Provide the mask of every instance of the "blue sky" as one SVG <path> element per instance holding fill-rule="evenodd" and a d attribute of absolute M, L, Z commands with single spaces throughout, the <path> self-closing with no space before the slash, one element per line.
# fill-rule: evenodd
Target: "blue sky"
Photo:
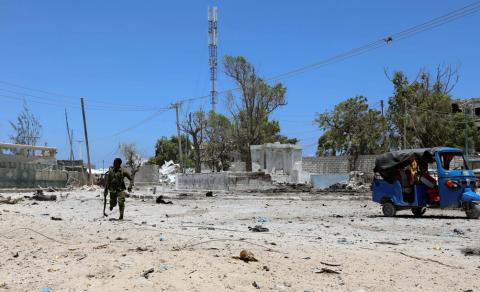
<path fill-rule="evenodd" d="M 16 118 L 24 97 L 44 125 L 41 142 L 59 148 L 59 158 L 67 158 L 68 150 L 63 109 L 67 107 L 76 140 L 83 140 L 83 133 L 79 97 L 84 95 L 87 105 L 87 117 L 93 163 L 100 167 L 103 159 L 108 165 L 115 155 L 119 143 L 136 143 L 145 156 L 152 156 L 157 137 L 175 135 L 174 111 L 168 111 L 131 130 L 115 135 L 149 117 L 155 108 L 163 108 L 178 99 L 207 95 L 209 91 L 209 82 L 206 15 L 208 5 L 217 5 L 219 9 L 219 57 L 226 55 L 243 55 L 257 67 L 262 76 L 269 77 L 327 58 L 444 14 L 468 4 L 473 1 L 406 0 L 402 1 L 312 1 L 245 0 L 241 1 L 66 1 L 0 0 L 0 141 L 7 141 L 11 130 L 8 121 Z M 314 154 L 319 132 L 312 122 L 316 113 L 331 110 L 336 103 L 356 95 L 366 95 L 372 105 L 392 94 L 392 88 L 383 71 L 401 70 L 413 77 L 420 68 L 434 69 L 438 64 L 460 65 L 461 79 L 453 93 L 456 98 L 479 97 L 479 80 L 480 14 L 474 14 L 363 55 L 311 71 L 283 81 L 287 89 L 288 105 L 276 112 L 273 117 L 280 120 L 283 135 L 300 138 L 306 156 Z M 209 109 L 208 98 L 185 104 L 183 111 L 196 110 L 199 106 Z M 231 88 L 232 84 L 224 75 L 220 66 L 218 86 L 220 90 Z M 45 93 L 12 86 L 1 81 L 50 92 Z M 142 111 L 119 111 L 125 105 L 130 109 L 141 107 Z M 225 111 L 225 99 L 220 95 L 220 110 Z M 112 109 L 100 103 L 118 104 Z M 76 144 L 74 154 L 80 153 Z"/>

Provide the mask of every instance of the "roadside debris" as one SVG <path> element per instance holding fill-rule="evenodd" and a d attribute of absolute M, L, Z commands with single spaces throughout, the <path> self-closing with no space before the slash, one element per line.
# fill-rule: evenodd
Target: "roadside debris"
<path fill-rule="evenodd" d="M 5 198 L 1 195 L 0 196 L 0 204 L 15 204 L 23 200 L 23 198 L 17 198 L 13 199 L 9 196 Z"/>
<path fill-rule="evenodd" d="M 163 196 L 161 194 L 158 198 L 157 196 L 156 203 L 159 204 L 173 204 L 173 202 L 171 201 L 165 201 Z"/>
<path fill-rule="evenodd" d="M 63 219 L 59 217 L 51 216 L 50 219 L 54 221 L 62 221 Z"/>
<path fill-rule="evenodd" d="M 353 241 L 348 240 L 345 238 L 339 238 L 337 241 L 337 243 L 342 244 L 348 245 L 352 245 L 354 244 Z"/>
<path fill-rule="evenodd" d="M 174 164 L 174 162 L 170 160 L 164 163 L 159 170 L 159 178 L 160 182 L 166 183 L 169 184 L 174 184 L 176 180 L 176 174 L 180 167 L 179 164 Z"/>
<path fill-rule="evenodd" d="M 173 267 L 165 264 L 161 264 L 159 267 L 158 272 L 162 273 L 163 272 L 168 270 L 172 268 Z"/>
<path fill-rule="evenodd" d="M 392 242 L 386 241 L 375 241 L 377 242 L 372 242 L 376 244 L 391 245 L 399 245 L 399 243 Z"/>
<path fill-rule="evenodd" d="M 212 191 L 208 191 L 207 193 L 206 191 L 206 197 L 213 197 L 213 192 Z"/>
<path fill-rule="evenodd" d="M 342 265 L 340 264 L 335 264 L 324 262 L 319 262 L 322 264 L 328 266 L 337 267 Z"/>
<path fill-rule="evenodd" d="M 461 249 L 462 253 L 466 256 L 471 256 L 473 255 L 480 256 L 480 248 L 465 248 Z"/>
<path fill-rule="evenodd" d="M 258 260 L 254 257 L 253 253 L 247 250 L 242 250 L 239 257 L 231 257 L 234 259 L 238 259 L 243 261 L 247 263 L 250 262 L 257 262 Z"/>
<path fill-rule="evenodd" d="M 249 230 L 253 232 L 268 232 L 269 230 L 269 229 L 260 225 L 257 225 L 253 227 L 248 227 Z"/>
<path fill-rule="evenodd" d="M 340 272 L 329 268 L 324 268 L 324 267 L 319 270 L 317 270 L 314 272 L 318 274 L 322 273 L 335 274 L 340 274 Z"/>
<path fill-rule="evenodd" d="M 465 233 L 463 230 L 455 228 L 453 231 L 455 233 L 459 235 L 464 235 Z"/>
<path fill-rule="evenodd" d="M 56 201 L 57 196 L 55 195 L 45 195 L 43 194 L 43 190 L 40 189 L 35 192 L 32 197 L 25 196 L 27 198 L 39 201 Z"/>
<path fill-rule="evenodd" d="M 151 268 L 146 271 L 142 273 L 142 276 L 146 278 L 147 279 L 149 278 L 149 274 L 153 273 L 154 272 L 154 268 Z"/>
<path fill-rule="evenodd" d="M 108 244 L 105 244 L 101 245 L 98 246 L 92 248 L 94 249 L 103 249 L 108 247 Z"/>
<path fill-rule="evenodd" d="M 260 289 L 260 287 L 256 281 L 255 280 L 252 284 L 252 286 L 256 288 L 256 289 Z"/>

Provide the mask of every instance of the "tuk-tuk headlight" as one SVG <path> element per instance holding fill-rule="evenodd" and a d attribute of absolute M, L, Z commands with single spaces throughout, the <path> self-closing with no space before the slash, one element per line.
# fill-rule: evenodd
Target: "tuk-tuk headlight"
<path fill-rule="evenodd" d="M 447 188 L 452 189 L 450 190 L 455 190 L 459 189 L 459 184 L 455 181 L 449 180 L 445 182 Z"/>

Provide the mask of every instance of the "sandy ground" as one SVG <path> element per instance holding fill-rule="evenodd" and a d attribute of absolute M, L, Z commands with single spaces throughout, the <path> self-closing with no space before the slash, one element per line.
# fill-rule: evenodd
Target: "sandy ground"
<path fill-rule="evenodd" d="M 17 291 L 37 291 L 44 286 L 54 291 L 256 291 L 254 281 L 262 291 L 480 291 L 480 256 L 464 256 L 460 249 L 466 247 L 480 247 L 480 220 L 467 220 L 461 211 L 428 210 L 425 218 L 415 220 L 406 210 L 403 217 L 382 218 L 380 207 L 365 197 L 328 194 L 244 194 L 205 196 L 171 196 L 174 205 L 158 205 L 153 200 L 127 199 L 126 220 L 122 222 L 108 220 L 118 216 L 118 208 L 107 218 L 102 217 L 101 190 L 95 191 L 72 191 L 66 199 L 66 191 L 57 202 L 43 202 L 23 201 L 14 205 L 0 205 L 0 290 Z M 259 261 L 247 263 L 234 258 L 243 249 L 250 250 Z M 266 233 L 255 233 L 248 230 L 249 226 L 257 225 L 260 217 L 268 219 L 262 224 L 271 230 Z M 339 273 L 317 273 L 326 267 Z M 146 278 L 141 274 L 151 268 L 155 270 Z M 64 219 L 60 221 L 51 220 L 52 216 Z M 7 194 L 18 197 L 25 194 Z M 134 194 L 149 193 L 138 191 Z"/>

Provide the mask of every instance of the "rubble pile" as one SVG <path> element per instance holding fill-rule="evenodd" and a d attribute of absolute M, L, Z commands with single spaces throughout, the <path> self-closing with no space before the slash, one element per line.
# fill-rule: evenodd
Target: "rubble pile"
<path fill-rule="evenodd" d="M 351 171 L 349 174 L 349 180 L 346 182 L 342 182 L 336 183 L 327 188 L 330 191 L 345 191 L 362 192 L 366 192 L 370 191 L 370 186 L 368 182 L 369 180 L 365 173 L 360 171 Z"/>
<path fill-rule="evenodd" d="M 370 186 L 365 183 L 365 175 L 363 172 L 357 171 L 351 171 L 349 175 L 349 180 L 346 184 L 346 190 L 349 190 L 359 192 L 365 192 L 370 190 Z"/>
<path fill-rule="evenodd" d="M 176 174 L 179 170 L 180 169 L 180 165 L 175 163 L 171 160 L 164 163 L 159 170 L 159 181 L 162 183 L 170 184 L 174 184 L 176 180 Z"/>

